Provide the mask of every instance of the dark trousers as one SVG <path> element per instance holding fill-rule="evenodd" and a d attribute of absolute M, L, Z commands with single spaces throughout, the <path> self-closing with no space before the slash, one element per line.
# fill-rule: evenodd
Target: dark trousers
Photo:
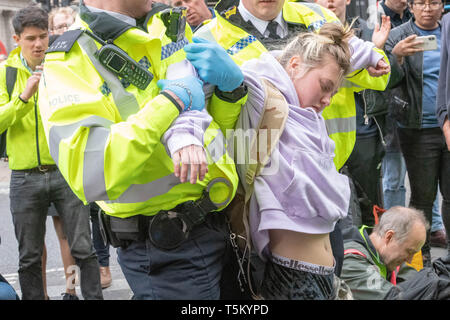
<path fill-rule="evenodd" d="M 450 153 L 447 148 L 444 136 L 440 128 L 412 129 L 399 128 L 398 131 L 401 148 L 404 156 L 411 188 L 411 196 L 409 206 L 423 211 L 427 220 L 431 226 L 432 218 L 432 211 L 433 203 L 436 197 L 438 182 L 443 198 L 442 212 L 443 222 L 448 236 L 450 233 Z M 428 230 L 427 240 L 422 249 L 423 256 L 429 256 L 430 252 L 429 238 L 430 232 Z"/>
<path fill-rule="evenodd" d="M 134 294 L 134 299 L 141 300 L 215 300 L 220 298 L 220 285 L 223 268 L 227 262 L 226 248 L 228 240 L 228 234 L 224 213 L 212 213 L 207 215 L 205 222 L 194 227 L 191 231 L 188 239 L 177 248 L 170 250 L 165 250 L 155 247 L 149 240 L 132 242 L 128 247 L 118 249 L 118 259 L 123 273 Z"/>
<path fill-rule="evenodd" d="M 52 170 L 45 173 L 13 170 L 11 175 L 10 190 L 10 207 L 16 235 L 19 246 L 19 280 L 24 300 L 35 299 L 44 299 L 44 293 L 41 260 L 45 236 L 48 206 L 53 203 L 63 223 L 64 232 L 67 237 L 71 252 L 80 270 L 80 285 L 84 299 L 102 299 L 99 269 L 90 234 L 89 215 L 89 207 L 84 205 L 74 194 L 58 170 Z"/>
<path fill-rule="evenodd" d="M 372 210 L 372 205 L 382 206 L 381 179 L 381 163 L 385 152 L 382 144 L 381 143 L 379 135 L 369 137 L 357 137 L 355 146 L 352 153 L 346 163 L 347 167 L 355 185 L 357 196 L 361 200 L 360 203 L 362 219 L 362 224 L 370 226 L 374 226 L 375 222 Z M 370 202 L 364 200 L 363 190 L 364 192 Z"/>
<path fill-rule="evenodd" d="M 98 217 L 99 208 L 97 204 L 91 202 L 90 207 L 90 214 L 92 226 L 92 235 L 93 243 L 97 256 L 100 267 L 109 267 L 109 260 L 110 256 L 109 249 L 109 244 L 105 245 L 103 239 L 101 235 Z"/>

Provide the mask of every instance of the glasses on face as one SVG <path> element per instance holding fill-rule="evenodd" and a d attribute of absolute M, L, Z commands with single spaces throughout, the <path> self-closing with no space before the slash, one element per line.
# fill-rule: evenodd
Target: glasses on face
<path fill-rule="evenodd" d="M 420 1 L 416 2 L 414 2 L 413 5 L 415 7 L 422 10 L 425 9 L 426 6 L 428 6 L 432 9 L 434 10 L 438 9 L 442 6 L 442 2 L 436 1 L 435 1 L 428 3 Z"/>
<path fill-rule="evenodd" d="M 55 31 L 64 30 L 68 29 L 69 27 L 69 25 L 67 24 L 62 24 L 60 25 L 54 26 L 53 30 Z"/>

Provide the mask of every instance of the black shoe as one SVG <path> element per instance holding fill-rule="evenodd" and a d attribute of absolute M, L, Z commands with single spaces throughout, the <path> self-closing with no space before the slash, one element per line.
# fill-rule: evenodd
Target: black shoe
<path fill-rule="evenodd" d="M 447 241 L 446 234 L 444 229 L 440 230 L 438 230 L 430 233 L 430 246 L 433 247 L 447 248 Z"/>
<path fill-rule="evenodd" d="M 69 293 L 65 293 L 61 294 L 62 296 L 62 300 L 79 300 L 79 298 L 75 295 L 73 295 Z"/>

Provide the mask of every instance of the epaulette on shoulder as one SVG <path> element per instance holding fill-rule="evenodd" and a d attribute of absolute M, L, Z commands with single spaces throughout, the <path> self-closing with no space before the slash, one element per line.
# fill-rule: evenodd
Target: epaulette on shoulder
<path fill-rule="evenodd" d="M 69 52 L 77 40 L 81 35 L 84 31 L 80 29 L 75 29 L 77 30 L 70 30 L 66 32 L 57 38 L 51 45 L 46 52 L 46 53 L 57 52 Z"/>

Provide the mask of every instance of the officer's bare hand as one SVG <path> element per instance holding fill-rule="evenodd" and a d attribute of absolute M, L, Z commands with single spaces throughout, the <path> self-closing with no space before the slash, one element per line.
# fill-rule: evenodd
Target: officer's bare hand
<path fill-rule="evenodd" d="M 391 70 L 390 65 L 383 59 L 382 59 L 379 60 L 376 67 L 372 67 L 372 66 L 367 68 L 368 73 L 373 77 L 379 77 L 389 73 Z"/>
<path fill-rule="evenodd" d="M 172 154 L 172 159 L 174 166 L 174 173 L 176 177 L 179 177 L 182 183 L 186 182 L 188 173 L 190 166 L 190 183 L 195 184 L 197 180 L 197 176 L 200 181 L 202 181 L 208 171 L 208 166 L 206 158 L 206 154 L 202 146 L 194 145 L 189 145 L 178 150 Z"/>
<path fill-rule="evenodd" d="M 374 30 L 372 37 L 372 41 L 378 49 L 383 49 L 386 41 L 387 41 L 391 27 L 390 17 L 383 14 L 382 19 L 381 26 L 377 23 Z"/>
<path fill-rule="evenodd" d="M 20 95 L 20 98 L 25 101 L 28 101 L 37 91 L 39 87 L 39 83 L 42 75 L 43 67 L 41 66 L 37 66 L 36 69 L 30 77 L 28 78 L 26 86 L 24 90 Z"/>
<path fill-rule="evenodd" d="M 397 60 L 399 64 L 403 64 L 403 58 L 406 56 L 410 56 L 415 54 L 419 52 L 423 52 L 423 48 L 417 48 L 416 46 L 423 43 L 424 42 L 420 40 L 416 40 L 417 35 L 414 34 L 398 42 L 393 49 L 392 52 L 397 58 Z"/>

